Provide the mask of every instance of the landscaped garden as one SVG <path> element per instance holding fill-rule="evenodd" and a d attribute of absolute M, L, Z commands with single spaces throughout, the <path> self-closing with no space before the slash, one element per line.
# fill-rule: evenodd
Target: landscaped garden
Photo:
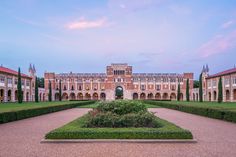
<path fill-rule="evenodd" d="M 115 101 L 109 101 L 97 102 L 95 108 L 84 116 L 77 119 L 63 126 L 48 133 L 45 137 L 47 139 L 193 139 L 191 132 L 183 129 L 171 123 L 161 119 L 157 117 L 152 113 L 148 112 L 146 105 L 140 101 L 136 101 L 119 100 Z"/>
<path fill-rule="evenodd" d="M 27 102 L 19 104 L 17 103 L 4 103 L 0 104 L 0 124 L 3 123 L 9 122 L 26 118 L 37 116 L 49 113 L 63 110 L 76 107 L 82 105 L 87 105 L 95 102 L 93 101 L 64 101 L 60 102 L 41 102 L 37 103 L 33 102 Z"/>
<path fill-rule="evenodd" d="M 226 102 L 219 103 L 215 102 L 197 102 L 177 101 L 160 101 L 146 100 L 145 103 L 162 107 L 173 109 L 185 112 L 191 113 L 208 117 L 213 118 L 229 121 L 234 122 L 236 122 L 236 103 Z"/>

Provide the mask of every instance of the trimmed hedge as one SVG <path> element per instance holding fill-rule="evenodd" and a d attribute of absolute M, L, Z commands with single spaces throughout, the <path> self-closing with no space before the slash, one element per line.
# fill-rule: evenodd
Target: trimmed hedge
<path fill-rule="evenodd" d="M 6 112 L 0 113 L 0 124 L 9 122 L 23 119 L 31 117 L 33 117 L 49 113 L 55 112 L 72 108 L 79 106 L 91 104 L 95 102 L 96 101 L 84 101 L 76 103 L 62 105 L 48 106 L 36 108 L 30 109 L 25 109 L 17 111 Z"/>
<path fill-rule="evenodd" d="M 86 115 L 73 121 L 67 124 L 66 125 L 54 130 L 45 135 L 46 140 L 47 139 L 192 139 L 193 137 L 190 131 L 186 130 L 183 129 L 171 123 L 156 117 L 156 119 L 157 123 L 161 124 L 161 127 L 153 128 L 84 128 L 83 126 L 86 121 L 87 116 Z"/>
<path fill-rule="evenodd" d="M 196 105 L 196 106 L 185 105 L 181 104 L 172 104 L 163 102 L 155 101 L 145 101 L 145 103 L 153 105 L 155 105 L 167 108 L 181 111 L 198 115 L 205 116 L 211 118 L 213 118 L 228 121 L 236 123 L 236 110 L 231 111 L 230 109 L 224 108 L 226 109 L 222 109 L 211 107 L 201 107 Z"/>

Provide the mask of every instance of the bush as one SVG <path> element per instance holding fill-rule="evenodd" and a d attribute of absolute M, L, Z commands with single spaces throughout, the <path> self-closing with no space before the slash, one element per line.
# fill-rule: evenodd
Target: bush
<path fill-rule="evenodd" d="M 157 105 L 163 107 L 177 110 L 185 112 L 194 114 L 208 117 L 218 119 L 227 121 L 234 122 L 236 123 L 236 111 L 229 111 L 225 109 L 226 110 L 221 110 L 217 108 L 211 107 L 203 107 L 193 106 L 178 104 L 171 104 L 162 102 L 154 101 L 146 101 L 144 102 L 148 104 Z"/>
<path fill-rule="evenodd" d="M 31 117 L 39 116 L 40 115 L 49 113 L 59 111 L 76 107 L 81 105 L 85 105 L 90 104 L 95 102 L 93 101 L 85 101 L 81 102 L 70 104 L 61 105 L 49 106 L 42 107 L 30 109 L 21 110 L 17 111 L 6 112 L 0 113 L 0 124 L 23 119 Z"/>

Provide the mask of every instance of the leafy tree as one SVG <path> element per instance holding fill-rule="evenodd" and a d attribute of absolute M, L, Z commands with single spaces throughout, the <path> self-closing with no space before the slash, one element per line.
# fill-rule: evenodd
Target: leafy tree
<path fill-rule="evenodd" d="M 50 101 L 52 101 L 52 92 L 51 81 L 49 81 L 49 88 L 48 101 L 52 102 Z"/>
<path fill-rule="evenodd" d="M 194 80 L 194 88 L 199 88 L 199 80 Z"/>
<path fill-rule="evenodd" d="M 202 102 L 203 102 L 203 94 L 202 81 L 202 72 L 199 77 L 199 101 Z"/>
<path fill-rule="evenodd" d="M 220 77 L 218 84 L 218 103 L 221 103 L 223 100 L 223 96 L 222 89 L 223 91 L 222 86 L 222 78 Z"/>
<path fill-rule="evenodd" d="M 19 67 L 18 70 L 18 78 L 17 89 L 17 93 L 18 103 L 22 103 L 23 101 L 22 87 L 21 76 L 21 72 Z"/>
<path fill-rule="evenodd" d="M 62 101 L 62 90 L 61 79 L 59 82 L 59 101 Z"/>
<path fill-rule="evenodd" d="M 189 79 L 187 79 L 186 88 L 186 100 L 189 101 L 190 101 L 189 90 Z"/>
<path fill-rule="evenodd" d="M 180 101 L 180 97 L 181 93 L 180 88 L 180 83 L 178 83 L 177 96 L 177 101 Z"/>
<path fill-rule="evenodd" d="M 35 102 L 39 102 L 38 91 L 38 78 L 36 76 L 35 81 Z"/>
<path fill-rule="evenodd" d="M 38 87 L 40 88 L 44 88 L 44 78 L 43 77 L 41 78 L 37 78 L 38 80 Z"/>

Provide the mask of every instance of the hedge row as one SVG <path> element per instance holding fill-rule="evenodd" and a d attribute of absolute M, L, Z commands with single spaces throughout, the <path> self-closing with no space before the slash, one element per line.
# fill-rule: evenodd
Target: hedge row
<path fill-rule="evenodd" d="M 48 139 L 192 139 L 192 134 L 188 131 L 174 132 L 176 131 L 164 131 L 166 132 L 160 131 L 146 131 L 145 129 L 137 131 L 135 129 L 131 131 L 106 131 L 107 130 L 101 131 L 97 131 L 95 127 L 93 130 L 83 130 L 71 132 L 70 131 L 66 132 L 67 131 L 61 132 L 51 132 L 47 134 L 45 138 Z"/>
<path fill-rule="evenodd" d="M 76 103 L 62 105 L 48 106 L 42 107 L 30 109 L 26 109 L 17 111 L 13 111 L 0 113 L 0 124 L 9 122 L 23 119 L 31 117 L 33 117 L 49 113 L 55 112 L 72 108 L 79 106 L 86 105 L 93 103 L 95 102 L 93 101 L 85 101 Z"/>
<path fill-rule="evenodd" d="M 228 121 L 236 123 L 236 111 L 226 110 L 228 109 L 222 109 L 211 107 L 212 108 L 204 107 L 200 107 L 196 105 L 196 106 L 185 105 L 177 104 L 172 104 L 163 102 L 153 101 L 144 101 L 148 104 L 156 105 L 159 106 L 167 108 L 181 111 L 189 113 L 195 114 L 212 118 Z"/>
<path fill-rule="evenodd" d="M 190 131 L 186 130 L 183 129 L 167 121 L 163 120 L 159 118 L 156 118 L 157 124 L 158 122 L 161 126 L 162 127 L 152 128 L 144 128 L 146 127 L 138 128 L 131 127 L 125 128 L 84 128 L 83 126 L 85 122 L 86 124 L 87 118 L 86 114 L 85 116 L 79 118 L 65 125 L 46 134 L 45 137 L 47 139 L 192 139 L 193 137 Z"/>

